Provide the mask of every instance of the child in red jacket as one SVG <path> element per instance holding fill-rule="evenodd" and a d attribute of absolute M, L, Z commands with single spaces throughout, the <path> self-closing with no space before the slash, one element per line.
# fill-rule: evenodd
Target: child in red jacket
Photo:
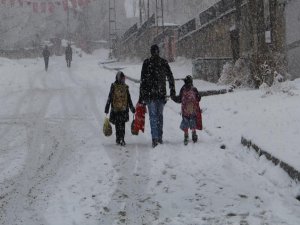
<path fill-rule="evenodd" d="M 193 80 L 192 76 L 189 75 L 185 77 L 184 82 L 185 83 L 181 89 L 180 92 L 179 96 L 176 96 L 171 99 L 177 103 L 181 103 L 182 122 L 181 123 L 180 127 L 184 132 L 184 144 L 187 145 L 189 140 L 189 136 L 188 129 L 192 130 L 192 139 L 194 143 L 197 142 L 198 138 L 196 131 L 198 128 L 198 130 L 202 130 L 202 117 L 200 108 L 199 103 L 201 99 L 201 97 L 199 94 L 198 90 L 193 85 Z"/>

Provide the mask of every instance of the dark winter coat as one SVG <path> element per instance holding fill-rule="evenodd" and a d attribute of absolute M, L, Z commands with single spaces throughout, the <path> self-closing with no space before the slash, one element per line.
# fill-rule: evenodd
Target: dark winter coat
<path fill-rule="evenodd" d="M 143 64 L 141 74 L 140 95 L 139 102 L 143 102 L 153 100 L 165 99 L 166 95 L 166 78 L 169 82 L 170 94 L 175 96 L 175 91 L 174 78 L 169 65 L 166 60 L 158 56 L 154 57 L 152 56 L 144 61 Z"/>
<path fill-rule="evenodd" d="M 127 98 L 128 102 L 127 105 L 126 110 L 118 112 L 114 110 L 112 103 L 113 99 L 114 88 L 114 84 L 121 84 L 117 81 L 115 81 L 111 86 L 107 102 L 105 108 L 105 113 L 108 114 L 110 106 L 111 106 L 110 115 L 109 121 L 113 124 L 124 122 L 128 122 L 129 120 L 129 107 L 132 113 L 135 113 L 135 109 L 132 103 L 131 97 L 130 95 L 128 86 L 126 84 L 122 84 L 127 87 Z"/>
<path fill-rule="evenodd" d="M 67 48 L 66 46 L 65 54 L 66 60 L 72 60 L 72 49 L 69 45 Z"/>
<path fill-rule="evenodd" d="M 42 55 L 43 53 L 43 57 L 46 59 L 48 59 L 50 55 L 50 51 L 48 49 L 44 49 Z"/>
<path fill-rule="evenodd" d="M 183 92 L 186 90 L 188 90 L 192 89 L 194 91 L 196 98 L 195 106 L 196 108 L 196 120 L 197 126 L 196 124 L 196 129 L 202 130 L 202 119 L 201 110 L 199 104 L 201 97 L 198 91 L 194 86 L 185 84 L 181 89 L 179 95 L 171 98 L 171 99 L 177 103 L 182 103 L 183 96 Z M 184 110 L 182 104 L 182 115 Z"/>

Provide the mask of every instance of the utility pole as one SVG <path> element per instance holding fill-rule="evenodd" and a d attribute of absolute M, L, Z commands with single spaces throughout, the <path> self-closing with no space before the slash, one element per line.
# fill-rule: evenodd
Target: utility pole
<path fill-rule="evenodd" d="M 150 0 L 147 0 L 147 21 L 149 19 L 150 15 Z"/>
<path fill-rule="evenodd" d="M 140 20 L 140 24 L 141 26 L 143 22 L 142 13 L 142 0 L 139 0 L 139 16 Z"/>
<path fill-rule="evenodd" d="M 69 1 L 67 1 L 67 40 L 69 44 L 70 42 L 70 31 L 69 16 Z"/>
<path fill-rule="evenodd" d="M 161 2 L 160 3 L 160 5 L 158 0 L 156 0 L 156 1 L 156 20 L 157 32 L 158 34 L 159 20 L 160 18 L 161 20 L 161 25 L 163 29 L 164 32 L 164 7 L 163 0 L 160 0 Z"/>
<path fill-rule="evenodd" d="M 164 32 L 164 4 L 163 0 L 161 0 L 161 16 L 162 14 L 161 18 L 162 16 L 161 20 L 162 18 L 162 24 L 163 30 Z"/>
<path fill-rule="evenodd" d="M 116 28 L 116 13 L 115 0 L 109 0 L 109 47 L 110 49 L 109 58 L 112 58 L 113 50 L 115 46 L 117 37 Z"/>
<path fill-rule="evenodd" d="M 143 23 L 143 16 L 146 17 L 146 11 L 145 4 L 144 0 L 139 0 L 139 10 L 140 24 L 141 26 Z M 149 2 L 149 0 L 148 0 L 148 4 Z"/>

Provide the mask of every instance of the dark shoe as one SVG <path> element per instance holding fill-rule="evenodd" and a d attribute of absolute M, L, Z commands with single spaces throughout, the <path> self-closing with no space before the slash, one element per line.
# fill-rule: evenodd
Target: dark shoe
<path fill-rule="evenodd" d="M 162 138 L 159 138 L 157 142 L 160 144 L 163 144 L 163 142 Z"/>
<path fill-rule="evenodd" d="M 192 139 L 194 143 L 196 143 L 198 139 L 198 137 L 195 131 L 192 133 Z"/>
<path fill-rule="evenodd" d="M 121 140 L 120 143 L 121 146 L 125 146 L 126 144 L 124 140 Z"/>
<path fill-rule="evenodd" d="M 116 139 L 116 144 L 119 145 L 120 145 L 120 140 L 118 139 Z"/>
<path fill-rule="evenodd" d="M 184 134 L 184 145 L 187 145 L 189 141 L 189 135 L 188 134 Z"/>
<path fill-rule="evenodd" d="M 155 148 L 158 144 L 158 140 L 157 139 L 153 139 L 152 142 L 152 147 Z"/>

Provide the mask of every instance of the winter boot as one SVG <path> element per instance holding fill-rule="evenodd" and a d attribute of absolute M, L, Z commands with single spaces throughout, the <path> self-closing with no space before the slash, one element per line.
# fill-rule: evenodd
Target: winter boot
<path fill-rule="evenodd" d="M 184 145 L 187 145 L 189 140 L 189 136 L 188 133 L 185 133 L 184 136 Z"/>
<path fill-rule="evenodd" d="M 152 142 L 152 147 L 155 148 L 158 144 L 158 140 L 157 139 L 153 139 Z"/>
<path fill-rule="evenodd" d="M 120 139 L 118 137 L 116 140 L 116 144 L 119 145 L 120 145 Z"/>
<path fill-rule="evenodd" d="M 124 139 L 121 139 L 120 141 L 120 145 L 123 146 L 127 145 L 126 144 L 126 141 L 125 143 Z"/>
<path fill-rule="evenodd" d="M 194 132 L 193 130 L 192 135 L 192 139 L 194 143 L 196 143 L 198 139 L 198 137 L 195 130 Z"/>
<path fill-rule="evenodd" d="M 159 144 L 163 144 L 163 142 L 162 138 L 159 138 L 158 141 Z"/>

